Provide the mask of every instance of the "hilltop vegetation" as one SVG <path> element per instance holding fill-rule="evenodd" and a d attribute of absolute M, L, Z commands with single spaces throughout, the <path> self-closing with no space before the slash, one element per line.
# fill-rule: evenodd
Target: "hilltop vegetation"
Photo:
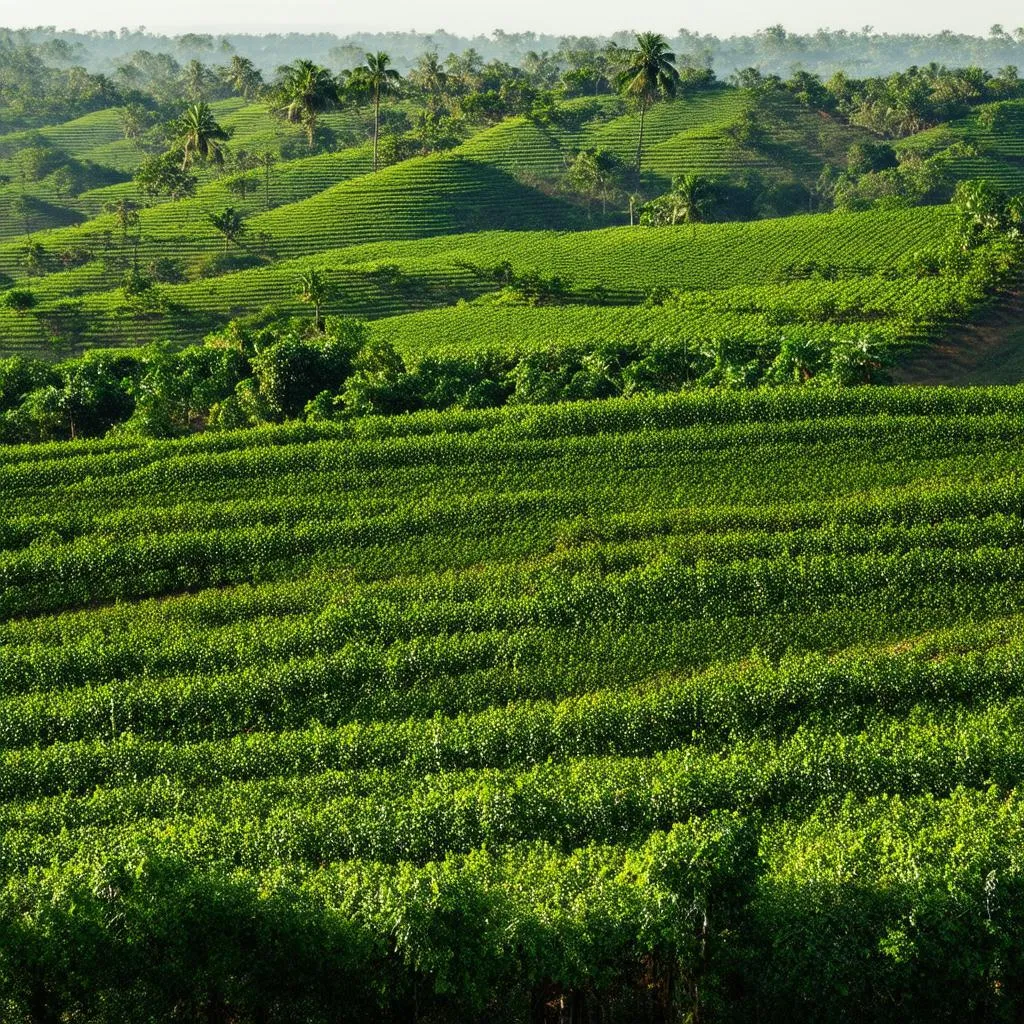
<path fill-rule="evenodd" d="M 164 438 L 200 429 L 228 429 L 299 418 L 315 421 L 458 407 L 477 408 L 719 387 L 859 384 L 884 380 L 885 368 L 910 344 L 925 345 L 1019 272 L 1024 206 L 981 183 L 960 185 L 954 205 L 888 213 L 808 216 L 784 221 L 650 230 L 648 247 L 636 250 L 636 227 L 570 234 L 495 232 L 337 250 L 312 263 L 294 263 L 220 278 L 228 292 L 205 286 L 197 310 L 195 285 L 168 286 L 164 307 L 143 306 L 156 333 L 172 318 L 198 332 L 204 311 L 222 301 L 265 301 L 291 286 L 291 314 L 279 307 L 236 320 L 181 351 L 159 341 L 133 351 L 100 350 L 57 364 L 19 356 L 0 361 L 0 441 L 48 440 L 116 433 Z M 336 315 L 339 305 L 351 314 L 389 307 L 393 315 L 370 323 Z M 113 311 L 122 322 L 139 313 L 130 306 Z M 513 253 L 533 270 L 519 271 L 506 257 Z M 11 321 L 32 312 L 15 306 L 6 312 Z M 587 273 L 586 284 L 568 278 L 568 273 Z M 787 259 L 796 250 L 806 257 L 798 264 Z"/>

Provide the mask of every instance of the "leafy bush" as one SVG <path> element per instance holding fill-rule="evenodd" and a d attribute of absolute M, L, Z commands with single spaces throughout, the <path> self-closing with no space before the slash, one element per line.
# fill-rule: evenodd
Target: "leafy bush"
<path fill-rule="evenodd" d="M 0 307 L 20 312 L 33 308 L 37 303 L 37 299 L 34 293 L 27 289 L 10 289 L 0 295 Z"/>

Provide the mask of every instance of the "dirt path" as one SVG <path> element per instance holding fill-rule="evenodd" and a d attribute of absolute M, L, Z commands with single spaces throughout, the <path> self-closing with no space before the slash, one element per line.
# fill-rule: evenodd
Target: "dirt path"
<path fill-rule="evenodd" d="M 971 322 L 951 327 L 941 339 L 906 357 L 890 371 L 893 381 L 900 384 L 949 385 L 1013 384 L 1024 381 L 1024 281 L 1014 289 L 995 296 Z"/>

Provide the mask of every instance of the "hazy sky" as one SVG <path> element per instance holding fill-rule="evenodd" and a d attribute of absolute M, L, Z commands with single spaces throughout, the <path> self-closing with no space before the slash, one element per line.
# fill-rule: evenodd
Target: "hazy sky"
<path fill-rule="evenodd" d="M 193 0 L 173 0 L 169 5 L 145 5 L 124 0 L 40 0 L 30 3 L 0 0 L 0 24 L 8 26 L 49 24 L 82 30 L 145 26 L 154 30 L 257 31 L 261 30 L 332 31 L 411 29 L 428 32 L 441 28 L 460 34 L 488 33 L 499 27 L 511 32 L 528 29 L 559 34 L 599 34 L 622 28 L 653 29 L 674 34 L 680 27 L 723 35 L 745 33 L 779 22 L 794 31 L 811 31 L 820 27 L 855 29 L 872 24 L 877 31 L 933 32 L 945 28 L 985 35 L 994 22 L 1010 30 L 1024 23 L 1024 7 L 1019 0 L 981 0 L 972 4 L 957 0 L 867 0 L 840 6 L 813 0 L 773 0 L 767 4 L 727 0 L 684 2 L 657 0 L 632 5 L 588 0 L 516 0 L 494 5 L 476 0 L 387 0 L 374 4 L 339 3 L 335 0 Z"/>

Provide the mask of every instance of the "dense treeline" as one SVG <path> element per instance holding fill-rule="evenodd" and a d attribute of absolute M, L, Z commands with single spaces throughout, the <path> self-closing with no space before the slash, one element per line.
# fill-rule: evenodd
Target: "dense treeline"
<path fill-rule="evenodd" d="M 361 65 L 368 51 L 353 43 L 334 47 L 326 56 L 315 47 L 290 52 L 268 65 L 226 41 L 195 35 L 161 41 L 161 46 L 121 47 L 116 60 L 99 70 L 84 65 L 85 45 L 56 35 L 38 39 L 34 33 L 0 30 L 0 67 L 4 87 L 0 94 L 0 130 L 9 131 L 68 119 L 105 107 L 124 106 L 133 131 L 162 115 L 166 120 L 179 105 L 239 95 L 249 99 L 272 94 L 271 83 L 289 64 L 323 67 L 346 87 L 348 71 Z M 712 84 L 717 78 L 755 87 L 782 83 L 808 105 L 840 114 L 891 138 L 960 115 L 972 104 L 1022 95 L 1017 68 L 1024 51 L 1024 28 L 1018 37 L 992 37 L 1008 50 L 1000 61 L 955 60 L 939 45 L 927 61 L 899 60 L 882 75 L 865 75 L 865 62 L 858 60 L 848 67 L 832 55 L 820 69 L 809 69 L 797 38 L 777 29 L 763 33 L 764 49 L 792 50 L 793 58 L 781 66 L 756 54 L 716 70 L 713 51 L 702 37 L 687 34 L 665 44 L 677 46 L 678 71 L 689 88 Z M 615 92 L 617 66 L 636 41 L 623 32 L 611 40 L 567 37 L 550 50 L 507 50 L 465 45 L 426 36 L 418 49 L 407 52 L 386 37 L 367 37 L 363 44 L 374 53 L 386 52 L 413 92 L 421 94 L 436 117 L 440 99 L 463 99 L 458 113 L 494 119 L 527 112 L 544 99 L 602 95 Z M 348 100 L 366 100 L 357 89 L 348 88 Z"/>
<path fill-rule="evenodd" d="M 873 382 L 889 354 L 869 337 L 860 342 L 839 340 L 832 346 L 693 345 L 684 339 L 636 344 L 610 342 L 552 347 L 517 356 L 483 349 L 473 355 L 405 359 L 388 342 L 367 342 L 362 324 L 328 317 L 321 332 L 310 331 L 307 322 L 235 323 L 203 345 L 177 350 L 161 343 L 129 352 L 96 350 L 61 364 L 16 355 L 0 360 L 0 443 L 96 437 L 108 433 L 160 438 L 206 429 L 235 429 L 302 418 L 312 421 L 455 408 L 470 409 L 678 391 L 684 388 L 796 383 L 813 377 L 818 383 L 842 385 Z"/>
<path fill-rule="evenodd" d="M 542 56 L 599 48 L 610 42 L 622 47 L 630 44 L 633 33 L 624 30 L 608 36 L 564 36 L 496 30 L 488 36 L 463 37 L 440 29 L 429 33 L 403 32 L 355 33 L 342 37 L 326 33 L 215 34 L 191 32 L 174 36 L 149 32 L 142 28 L 82 32 L 42 26 L 22 29 L 0 29 L 0 37 L 9 44 L 45 46 L 52 57 L 81 64 L 92 71 L 108 72 L 132 53 L 141 50 L 169 53 L 179 60 L 210 60 L 212 56 L 237 54 L 252 60 L 266 73 L 301 56 L 325 63 L 348 64 L 368 50 L 386 49 L 394 55 L 402 71 L 412 66 L 422 52 L 460 53 L 472 48 L 484 59 L 520 64 L 531 54 Z M 879 32 L 870 27 L 857 31 L 823 29 L 809 34 L 792 33 L 779 24 L 748 35 L 723 38 L 682 29 L 670 40 L 677 52 L 693 54 L 724 76 L 741 67 L 756 66 L 769 73 L 786 75 L 797 65 L 809 71 L 827 74 L 838 68 L 870 75 L 884 75 L 915 63 L 977 64 L 991 70 L 1018 62 L 1024 41 L 1024 26 L 993 25 L 987 37 L 944 31 L 931 35 Z"/>

